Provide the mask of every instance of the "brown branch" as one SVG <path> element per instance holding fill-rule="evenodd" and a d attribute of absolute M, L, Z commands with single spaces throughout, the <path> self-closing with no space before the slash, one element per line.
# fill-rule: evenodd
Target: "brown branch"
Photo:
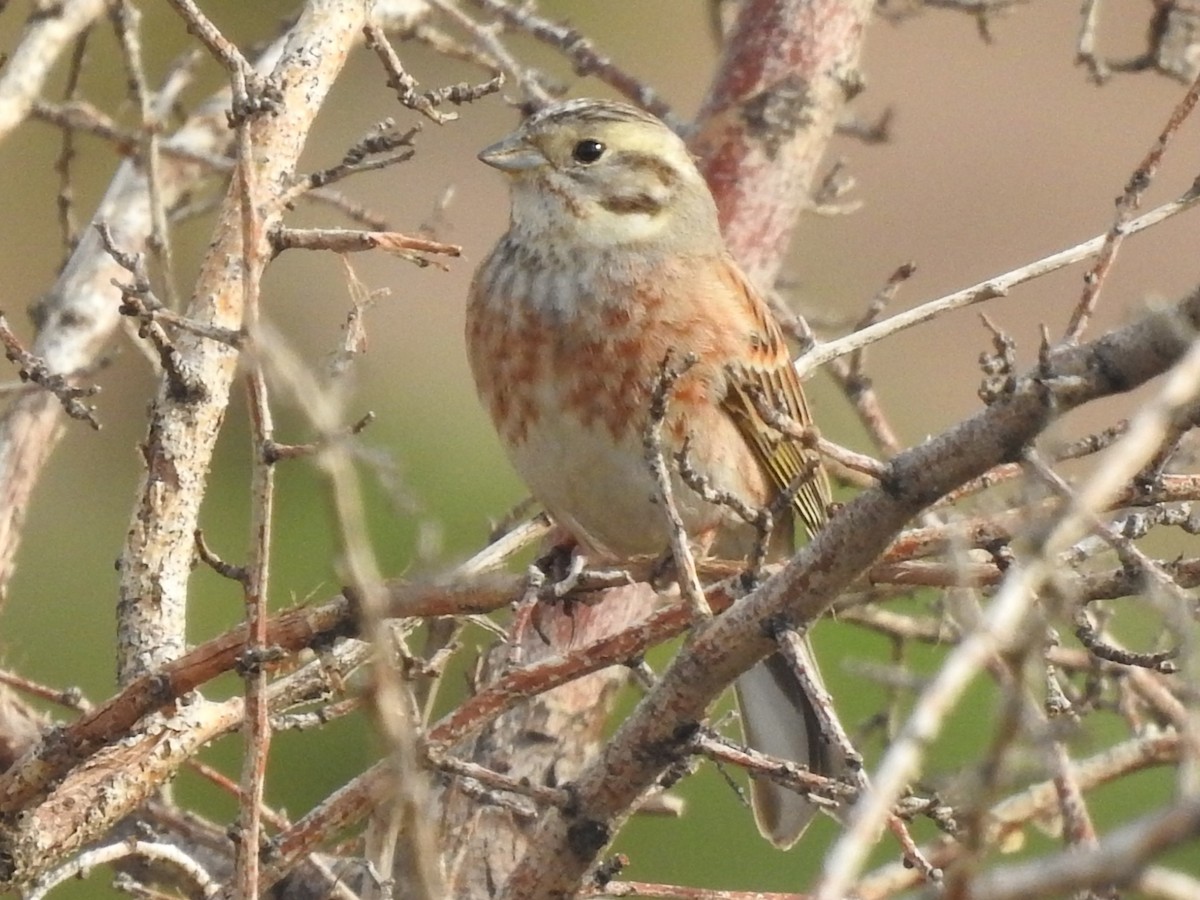
<path fill-rule="evenodd" d="M 415 155 L 415 139 L 421 129 L 419 123 L 401 134 L 394 131 L 395 121 L 389 117 L 376 124 L 344 154 L 343 159 L 333 166 L 312 173 L 299 181 L 294 191 L 304 191 L 310 196 L 312 191 L 359 173 L 376 170 L 412 159 Z"/>
<path fill-rule="evenodd" d="M 583 77 L 594 76 L 609 85 L 641 107 L 649 111 L 677 130 L 682 126 L 668 104 L 656 90 L 619 67 L 611 58 L 597 50 L 594 44 L 576 30 L 568 25 L 552 22 L 538 15 L 529 7 L 499 0 L 470 0 L 474 5 L 490 13 L 515 30 L 522 31 L 561 52 L 571 63 L 576 75 Z"/>
<path fill-rule="evenodd" d="M 431 4 L 462 29 L 472 36 L 476 46 L 471 56 L 473 62 L 493 71 L 502 71 L 514 80 L 521 89 L 524 103 L 537 107 L 547 105 L 554 98 L 543 84 L 543 77 L 541 73 L 520 63 L 499 38 L 495 26 L 484 25 L 462 12 L 452 0 L 428 0 Z M 436 39 L 427 31 L 427 36 L 436 43 L 446 45 L 439 35 Z"/>
<path fill-rule="evenodd" d="M 690 607 L 676 605 L 656 611 L 644 620 L 573 650 L 569 655 L 557 656 L 510 671 L 462 704 L 429 729 L 427 739 L 430 743 L 452 746 L 524 700 L 603 668 L 630 661 L 650 648 L 678 634 L 686 628 L 691 618 Z"/>
<path fill-rule="evenodd" d="M 585 897 L 623 897 L 664 898 L 668 900 L 810 900 L 811 895 L 803 893 L 724 890 L 636 881 L 598 880 L 595 885 L 584 888 L 578 896 Z"/>
<path fill-rule="evenodd" d="M 319 382 L 277 332 L 261 323 L 255 332 L 262 357 L 282 386 L 303 409 L 320 436 L 329 443 L 316 460 L 329 490 L 338 545 L 339 570 L 356 602 L 360 636 L 372 646 L 370 698 L 376 724 L 388 744 L 388 779 L 375 799 L 382 832 L 394 836 L 380 844 L 373 840 L 367 861 L 382 871 L 391 868 L 388 859 L 404 859 L 403 877 L 414 900 L 435 900 L 445 894 L 431 820 L 427 816 L 432 786 L 419 751 L 419 716 L 412 676 L 412 653 L 407 647 L 404 633 L 386 621 L 389 593 L 372 552 L 359 480 L 346 441 L 329 440 L 345 429 L 340 392 Z"/>
<path fill-rule="evenodd" d="M 395 232 L 362 231 L 345 229 L 298 229 L 280 227 L 270 237 L 276 255 L 288 249 L 325 250 L 339 253 L 358 252 L 379 249 L 398 255 L 422 265 L 428 265 L 432 262 L 416 254 L 439 254 L 455 257 L 462 256 L 461 246 Z"/>
<path fill-rule="evenodd" d="M 0 670 L 0 683 L 21 692 L 65 707 L 80 713 L 89 713 L 93 707 L 78 687 L 69 687 L 61 690 L 52 688 L 8 671 Z"/>
<path fill-rule="evenodd" d="M 251 503 L 250 542 L 243 586 L 247 637 L 246 653 L 239 658 L 239 668 L 243 677 L 245 703 L 244 746 L 240 786 L 237 851 L 235 859 L 234 887 L 238 898 L 257 900 L 263 820 L 262 812 L 272 728 L 267 694 L 269 661 L 279 653 L 268 641 L 268 597 L 270 584 L 276 468 L 267 457 L 267 450 L 274 438 L 274 424 L 266 378 L 260 358 L 255 358 L 245 380 L 252 427 L 252 439 L 255 450 L 251 478 Z M 247 309 L 248 330 L 253 334 L 258 316 L 257 292 L 253 291 Z"/>
<path fill-rule="evenodd" d="M 447 101 L 457 105 L 472 102 L 500 90 L 504 83 L 503 73 L 498 73 L 487 82 L 476 86 L 460 85 L 433 91 L 417 92 L 418 83 L 404 68 L 398 55 L 381 29 L 369 23 L 364 29 L 367 48 L 375 51 L 388 76 L 388 86 L 394 90 L 400 103 L 406 107 L 416 111 L 440 125 L 458 119 L 457 113 L 442 113 L 436 108 Z"/>
<path fill-rule="evenodd" d="M 698 621 L 712 616 L 697 574 L 695 560 L 681 516 L 675 502 L 671 476 L 662 452 L 662 432 L 667 412 L 667 404 L 675 384 L 697 361 L 692 357 L 682 360 L 677 367 L 668 354 L 661 362 L 659 375 L 652 392 L 646 428 L 642 437 L 644 458 L 656 485 L 656 499 L 668 529 L 670 548 L 683 594 Z"/>
<path fill-rule="evenodd" d="M 746 746 L 737 745 L 722 738 L 701 731 L 692 739 L 695 751 L 719 762 L 737 766 L 745 770 L 753 777 L 767 778 L 793 790 L 807 794 L 812 801 L 832 809 L 857 798 L 859 787 L 837 779 L 815 774 L 788 761 L 766 755 Z"/>
<path fill-rule="evenodd" d="M 1081 487 L 1062 514 L 1039 531 L 1005 578 L 1003 585 L 968 637 L 954 650 L 921 693 L 902 730 L 893 738 L 875 772 L 875 789 L 857 805 L 846 832 L 841 835 L 828 855 L 818 899 L 831 900 L 846 891 L 866 857 L 874 834 L 921 764 L 924 750 L 945 724 L 949 710 L 958 702 L 972 677 L 984 667 L 994 668 L 996 654 L 1017 653 L 1028 646 L 1028 627 L 1034 600 L 1057 573 L 1062 553 L 1085 533 L 1096 514 L 1147 463 L 1181 409 L 1194 404 L 1200 379 L 1200 343 L 1195 340 L 1196 325 L 1200 322 L 1200 290 L 1168 313 L 1174 336 L 1182 341 L 1158 390 L 1142 406 L 1126 434 L 1106 455 L 1103 463 Z M 1102 348 L 1107 341 L 1129 337 L 1128 329 L 1110 334 L 1091 346 L 1102 353 L 1090 363 L 1101 366 L 1119 358 L 1138 371 L 1151 356 L 1164 360 L 1151 345 Z M 1040 355 L 1034 379 L 1048 378 L 1045 400 L 1066 400 L 1053 386 L 1064 373 L 1055 364 L 1069 355 L 1069 347 L 1052 351 L 1047 346 Z M 1124 390 L 1141 382 L 1141 377 L 1125 384 L 1120 378 L 1129 373 L 1122 365 L 1119 373 L 1111 372 L 1097 380 L 1085 379 L 1103 391 Z M 994 409 L 1020 392 L 1021 379 L 990 408 Z M 1066 388 L 1072 401 L 1076 384 Z M 1116 383 L 1108 377 L 1118 373 Z"/>
<path fill-rule="evenodd" d="M 682 749 L 679 731 L 702 719 L 710 702 L 738 675 L 775 648 L 761 629 L 761 622 L 777 617 L 803 627 L 831 605 L 838 594 L 878 557 L 901 525 L 947 490 L 1001 462 L 1067 410 L 1105 395 L 1128 390 L 1167 369 L 1186 353 L 1200 324 L 1199 291 L 1169 311 L 1151 316 L 1085 346 L 1052 351 L 1045 366 L 1020 379 L 1011 394 L 952 429 L 891 460 L 889 477 L 842 508 L 825 529 L 781 571 L 694 636 L 595 761 L 576 780 L 578 808 L 548 814 L 537 837 L 505 887 L 504 898 L 558 898 L 578 889 L 585 874 L 643 792 Z M 661 751 L 651 755 L 635 753 L 636 747 L 656 747 Z"/>
<path fill-rule="evenodd" d="M 133 725 L 146 714 L 169 704 L 223 673 L 234 670 L 245 652 L 248 635 L 247 627 L 243 625 L 198 647 L 155 672 L 143 676 L 127 685 L 122 692 L 62 729 L 0 778 L 0 811 L 9 812 L 21 809 L 43 789 L 97 749 L 126 735 Z M 332 640 L 351 630 L 350 603 L 342 597 L 320 607 L 294 610 L 272 621 L 266 637 L 268 643 L 286 653 Z"/>
<path fill-rule="evenodd" d="M 1089 323 L 1101 290 L 1127 232 L 1127 227 L 1159 167 L 1163 156 L 1172 139 L 1200 101 L 1200 73 L 1198 73 L 1187 91 L 1177 104 L 1153 145 L 1133 172 L 1117 202 L 1117 213 L 1095 262 L 1085 276 L 1083 292 L 1072 314 L 1065 333 L 1066 340 L 1074 341 L 1079 339 Z"/>
<path fill-rule="evenodd" d="M 386 789 L 391 774 L 389 763 L 386 759 L 335 791 L 320 804 L 272 841 L 262 869 L 259 889 L 264 892 L 280 880 L 306 856 L 341 832 L 364 818 Z"/>
<path fill-rule="evenodd" d="M 1074 780 L 1080 789 L 1087 791 L 1150 767 L 1177 763 L 1180 753 L 1180 738 L 1174 734 L 1154 734 L 1126 741 L 1073 765 Z M 988 811 L 986 841 L 993 845 L 1003 845 L 1030 824 L 1052 814 L 1058 806 L 1058 795 L 1053 779 L 1036 783 L 994 804 Z M 907 864 L 893 863 L 871 872 L 855 884 L 855 895 L 864 900 L 884 900 L 918 884 L 921 876 Z M 955 837 L 947 835 L 921 848 L 923 854 L 935 865 L 947 869 L 963 858 L 971 849 Z"/>

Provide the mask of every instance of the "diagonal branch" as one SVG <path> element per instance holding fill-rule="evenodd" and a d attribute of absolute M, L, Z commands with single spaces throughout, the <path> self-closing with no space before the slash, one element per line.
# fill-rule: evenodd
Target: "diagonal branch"
<path fill-rule="evenodd" d="M 900 527 L 946 491 L 1013 457 L 1062 413 L 1097 398 L 1126 391 L 1167 370 L 1187 352 L 1200 325 L 1199 290 L 1171 310 L 1155 314 L 1089 344 L 1050 351 L 1039 368 L 1018 380 L 1013 392 L 961 424 L 893 459 L 881 485 L 858 496 L 835 515 L 827 527 L 778 574 L 695 635 L 607 746 L 575 782 L 576 808 L 551 812 L 501 895 L 506 898 L 559 898 L 578 890 L 587 872 L 645 790 L 684 750 L 687 739 L 714 699 L 735 678 L 775 648 L 761 624 L 772 619 L 803 627 L 829 608 L 838 594 L 881 554 Z"/>
<path fill-rule="evenodd" d="M 837 339 L 822 343 L 802 355 L 796 363 L 802 377 L 833 359 L 859 350 L 897 332 L 931 320 L 944 312 L 1005 296 L 1012 288 L 1091 257 L 1102 251 L 1108 238 L 1107 234 L 1102 234 L 1010 271 L 899 313 Z M 1200 180 L 1177 198 L 1123 224 L 1121 233 L 1128 235 L 1145 230 L 1194 207 L 1200 200 Z"/>
<path fill-rule="evenodd" d="M 35 8 L 15 50 L 6 60 L 0 82 L 0 141 L 23 121 L 39 96 L 46 80 L 61 53 L 77 35 L 103 16 L 109 5 L 108 0 L 70 0 L 56 5 L 55 10 Z"/>

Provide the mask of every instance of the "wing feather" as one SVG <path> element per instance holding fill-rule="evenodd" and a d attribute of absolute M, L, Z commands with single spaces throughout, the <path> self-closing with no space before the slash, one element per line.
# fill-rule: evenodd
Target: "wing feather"
<path fill-rule="evenodd" d="M 722 404 L 742 434 L 777 491 L 796 489 L 791 506 L 811 537 L 825 522 L 831 498 L 830 485 L 818 454 L 798 440 L 768 425 L 759 411 L 755 393 L 768 408 L 776 409 L 801 426 L 811 425 L 813 420 L 801 383 L 793 365 L 781 328 L 765 303 L 736 268 L 731 270 L 737 281 L 735 287 L 749 308 L 757 327 L 747 361 L 728 366 L 728 385 Z M 806 472 L 811 474 L 795 488 L 795 484 Z"/>

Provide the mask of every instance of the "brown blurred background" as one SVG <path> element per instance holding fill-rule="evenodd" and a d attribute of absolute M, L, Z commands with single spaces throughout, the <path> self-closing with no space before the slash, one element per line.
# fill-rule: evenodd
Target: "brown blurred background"
<path fill-rule="evenodd" d="M 852 106 L 866 120 L 894 110 L 890 142 L 876 147 L 839 137 L 827 159 L 844 159 L 863 207 L 852 215 L 803 219 L 787 271 L 792 301 L 816 322 L 843 329 L 900 263 L 915 261 L 918 272 L 902 290 L 895 308 L 912 306 L 1104 232 L 1116 198 L 1185 88 L 1155 74 L 1121 75 L 1099 88 L 1073 63 L 1079 4 L 1052 0 L 1020 7 L 993 23 L 994 43 L 985 43 L 966 15 L 928 9 L 898 23 L 874 21 L 862 64 L 868 87 Z M 395 461 L 394 479 L 365 474 L 378 555 L 387 574 L 433 572 L 479 547 L 493 520 L 523 496 L 473 396 L 461 344 L 464 296 L 471 269 L 505 226 L 507 207 L 502 181 L 473 158 L 478 149 L 510 129 L 516 116 L 498 96 L 461 110 L 461 120 L 440 128 L 397 106 L 373 57 L 359 53 L 323 111 L 305 159 L 309 170 L 330 165 L 375 122 L 387 116 L 423 127 L 413 161 L 341 185 L 404 232 L 432 223 L 439 196 L 451 188 L 454 197 L 437 222 L 437 237 L 464 245 L 446 273 L 374 253 L 350 260 L 367 287 L 388 290 L 367 316 L 369 339 L 350 413 L 377 412 L 364 441 Z M 36 493 L 16 576 L 0 627 L 3 664 L 55 686 L 78 685 L 95 701 L 112 693 L 116 559 L 128 521 L 153 379 L 145 361 L 127 340 L 119 340 L 113 365 L 99 376 L 99 434 L 73 421 Z M 694 813 L 682 824 L 636 821 L 618 846 L 635 856 L 630 876 L 736 888 L 797 889 L 834 828 L 829 822 L 788 857 L 765 848 L 733 794 L 711 769 L 684 789 Z M 705 3 L 697 0 L 546 1 L 545 14 L 569 19 L 629 70 L 658 88 L 685 118 L 696 111 L 716 55 Z M 978 408 L 979 356 L 991 339 L 970 309 L 892 338 L 870 352 L 869 369 L 905 443 L 912 444 Z M 4 214 L 0 216 L 1 307 L 24 335 L 30 332 L 21 312 L 51 283 L 62 257 L 54 204 L 58 134 L 31 122 L 0 146 Z M 289 463 L 280 468 L 274 605 L 326 597 L 337 588 L 325 494 L 306 463 Z M 294 252 L 272 264 L 264 288 L 266 309 L 306 358 L 320 363 L 336 347 L 349 304 L 342 265 L 333 256 Z M 1174 298 L 1196 281 L 1195 223 L 1185 215 L 1129 241 L 1108 284 L 1094 333 L 1160 298 Z M 363 722 L 350 720 L 318 733 L 279 736 L 268 799 L 297 815 L 367 764 L 375 750 Z M 225 425 L 203 523 L 216 550 L 237 562 L 246 548 L 248 438 L 240 398 Z M 1034 361 L 1040 326 L 1060 334 L 1083 281 L 1079 266 L 1019 289 L 985 310 L 1018 340 L 1022 366 Z M 818 650 L 851 728 L 879 706 L 882 692 L 845 672 L 848 657 L 884 655 L 887 647 L 830 625 L 817 631 Z M 132 121 L 115 42 L 102 27 L 93 37 L 84 88 L 91 101 Z M 192 640 L 201 640 L 239 621 L 240 594 L 231 584 L 198 569 L 194 582 Z M 201 4 L 242 45 L 269 36 L 292 4 L 225 1 Z M 1148 0 L 1109 0 L 1100 32 L 1102 53 L 1125 57 L 1143 50 Z M 1187 123 L 1147 196 L 1147 207 L 1182 193 L 1197 172 L 1198 123 Z M 118 161 L 99 141 L 82 137 L 75 184 L 79 218 L 85 223 Z M 179 21 L 157 5 L 146 4 L 144 30 L 152 77 L 188 42 Z M 812 381 L 818 419 L 828 434 L 857 448 L 869 449 L 844 400 L 820 374 Z M 485 77 L 478 71 L 402 45 L 407 68 L 428 87 Z M 185 293 L 207 241 L 206 220 L 181 228 L 175 255 Z M 577 81 L 552 53 L 516 37 L 513 44 L 563 79 L 573 96 L 610 93 L 595 81 Z M 179 793 L 216 816 L 233 819 L 233 803 L 187 781 Z M 24 4 L 13 4 L 0 17 L 0 50 L 13 47 Z M 309 440 L 303 417 L 282 408 L 279 439 Z M 293 224 L 343 225 L 327 208 L 305 207 L 293 214 Z M 943 774 L 952 772 L 967 746 L 949 737 L 936 758 Z M 209 757 L 235 772 L 239 742 L 227 739 Z M 216 86 L 220 73 L 208 63 L 193 99 Z M 1150 803 L 1171 785 L 1147 780 L 1140 802 Z M 96 896 L 106 888 L 99 875 L 73 896 Z M 62 72 L 47 94 L 59 97 Z"/>

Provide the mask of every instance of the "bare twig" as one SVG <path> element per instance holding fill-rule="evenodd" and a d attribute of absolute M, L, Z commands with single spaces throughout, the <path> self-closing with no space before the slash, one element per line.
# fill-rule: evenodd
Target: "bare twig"
<path fill-rule="evenodd" d="M 421 265 L 440 265 L 419 254 L 440 254 L 458 258 L 463 251 L 460 246 L 394 232 L 358 231 L 343 229 L 307 229 L 279 228 L 272 235 L 272 241 L 276 254 L 288 249 L 327 250 L 339 253 L 357 252 L 381 249 Z"/>
<path fill-rule="evenodd" d="M 1039 586 L 1053 575 L 1056 567 L 1053 556 L 1081 534 L 1092 516 L 1141 467 L 1158 446 L 1158 442 L 1178 408 L 1192 402 L 1200 383 L 1200 343 L 1193 343 L 1173 367 L 1161 389 L 1132 422 L 1128 433 L 1107 451 L 1107 460 L 1038 544 L 1036 554 L 1011 572 L 987 612 L 982 626 L 950 654 L 934 681 L 923 693 L 900 736 L 892 744 L 877 770 L 872 793 L 854 809 L 850 829 L 840 838 L 827 858 L 818 900 L 831 900 L 844 894 L 865 857 L 873 834 L 882 824 L 895 797 L 899 796 L 919 761 L 921 753 L 974 673 L 993 655 L 1014 639 Z"/>
<path fill-rule="evenodd" d="M 172 252 L 167 222 L 167 211 L 163 201 L 163 175 L 160 153 L 160 122 L 146 82 L 139 29 L 141 12 L 127 0 L 121 0 L 110 7 L 109 14 L 120 42 L 127 75 L 128 86 L 141 119 L 140 159 L 146 170 L 152 226 L 147 243 L 161 266 L 164 289 L 171 309 L 179 309 L 181 304 L 175 292 Z"/>
<path fill-rule="evenodd" d="M 55 169 L 59 176 L 59 190 L 56 199 L 61 237 L 66 257 L 72 252 L 77 241 L 77 224 L 74 217 L 74 200 L 72 184 L 72 165 L 75 155 L 75 137 L 74 128 L 68 126 L 63 128 L 59 155 L 55 162 Z M 69 103 L 79 100 L 79 82 L 91 30 L 89 26 L 77 37 L 64 89 L 64 102 Z"/>
<path fill-rule="evenodd" d="M 667 466 L 662 447 L 662 430 L 667 417 L 670 397 L 676 383 L 696 362 L 691 358 L 684 359 L 676 368 L 668 355 L 661 363 L 659 376 L 651 396 L 646 430 L 643 436 L 645 458 L 657 487 L 657 499 L 668 527 L 671 550 L 682 592 L 697 619 L 703 620 L 713 615 L 704 597 L 704 591 L 696 571 L 696 565 L 685 527 L 675 502 L 671 473 Z"/>
<path fill-rule="evenodd" d="M 262 834 L 262 811 L 271 729 L 267 696 L 267 670 L 264 664 L 269 659 L 268 630 L 268 598 L 270 582 L 276 466 L 267 457 L 267 448 L 273 442 L 274 427 L 265 375 L 260 360 L 255 359 L 246 381 L 255 452 L 251 481 L 251 509 L 250 540 L 243 584 L 248 641 L 245 653 L 238 662 L 243 677 L 246 707 L 245 742 L 240 790 L 238 848 L 235 870 L 237 897 L 253 900 L 258 896 Z M 254 290 L 247 305 L 247 324 L 249 332 L 255 333 L 258 315 L 257 294 Z"/>
<path fill-rule="evenodd" d="M 500 0 L 470 0 L 474 5 L 491 14 L 515 30 L 522 31 L 560 51 L 572 64 L 575 74 L 581 77 L 595 76 L 665 122 L 676 131 L 683 130 L 683 124 L 673 113 L 671 108 L 656 90 L 619 67 L 611 58 L 597 50 L 594 44 L 576 30 L 567 25 L 552 22 L 538 15 L 531 7 Z"/>
<path fill-rule="evenodd" d="M 1153 145 L 1135 169 L 1117 203 L 1117 214 L 1105 238 L 1096 260 L 1085 276 L 1083 292 L 1067 326 L 1065 338 L 1072 341 L 1078 340 L 1089 323 L 1103 285 L 1126 235 L 1133 216 L 1158 169 L 1169 143 L 1189 116 L 1200 98 L 1200 74 L 1198 74 L 1187 91 L 1177 104 Z"/>
<path fill-rule="evenodd" d="M 61 404 L 64 411 L 73 418 L 88 422 L 94 430 L 99 430 L 101 426 L 95 414 L 95 407 L 84 403 L 82 398 L 93 396 L 101 390 L 98 386 L 76 387 L 67 376 L 52 373 L 44 360 L 27 351 L 9 326 L 5 317 L 0 313 L 0 342 L 4 347 L 6 358 L 18 366 L 18 374 L 23 382 L 32 382 L 55 396 Z"/>
<path fill-rule="evenodd" d="M 425 815 L 430 787 L 420 752 L 419 720 L 411 685 L 401 660 L 408 657 L 402 631 L 393 629 L 386 620 L 387 591 L 371 550 L 357 476 L 344 441 L 329 440 L 316 460 L 327 479 L 340 543 L 341 566 L 351 594 L 355 599 L 361 633 L 374 649 L 371 664 L 373 680 L 372 700 L 377 721 L 391 750 L 384 769 L 387 773 L 384 791 L 373 797 L 381 815 L 395 826 L 404 850 L 400 855 L 411 863 L 405 873 L 414 897 L 432 900 L 445 894 L 430 820 Z M 302 405 L 320 435 L 333 436 L 343 427 L 339 392 L 318 383 L 278 333 L 260 323 L 256 331 L 264 357 L 298 404 Z M 280 876 L 277 867 L 260 875 L 259 890 L 266 890 Z M 382 848 L 390 860 L 393 850 L 391 846 Z"/>
<path fill-rule="evenodd" d="M 24 895 L 29 900 L 41 900 L 55 887 L 69 879 L 82 877 L 92 868 L 132 857 L 157 864 L 167 864 L 185 877 L 202 897 L 209 898 L 217 896 L 221 885 L 206 872 L 202 865 L 184 850 L 172 844 L 139 840 L 120 842 L 88 850 L 70 862 L 47 873 L 30 886 Z"/>
<path fill-rule="evenodd" d="M 81 713 L 87 713 L 92 709 L 92 705 L 83 695 L 82 691 L 77 687 L 70 687 L 60 690 L 43 685 L 12 672 L 0 670 L 0 682 L 10 687 L 35 697 L 52 702 Z"/>
<path fill-rule="evenodd" d="M 659 775 L 677 741 L 681 723 L 700 720 L 709 703 L 733 679 L 775 648 L 760 628 L 763 621 L 782 614 L 801 626 L 823 611 L 846 586 L 881 553 L 898 527 L 947 489 L 992 467 L 1009 448 L 1030 441 L 1056 415 L 1120 386 L 1124 390 L 1174 365 L 1159 401 L 1146 405 L 1134 445 L 1140 448 L 1151 430 L 1200 384 L 1200 348 L 1192 350 L 1192 337 L 1200 321 L 1200 297 L 1197 293 L 1165 318 L 1153 317 L 1085 346 L 1056 349 L 1035 373 L 1023 378 L 1017 391 L 952 430 L 894 458 L 885 483 L 856 497 L 776 576 L 696 633 L 603 751 L 575 780 L 579 805 L 568 813 L 549 812 L 534 843 L 513 873 L 502 897 L 548 897 L 577 889 L 586 870 L 630 808 Z M 843 897 L 860 861 L 905 784 L 925 728 L 937 722 L 917 714 L 915 744 L 906 739 L 894 744 L 889 756 L 901 747 L 902 766 L 881 768 L 848 833 L 852 849 L 835 846 L 823 891 Z M 964 677 L 977 669 L 1028 605 L 1022 577 L 1015 577 L 992 604 L 988 627 L 952 650 L 949 663 L 926 693 L 938 703 L 962 687 Z M 1134 453 L 1115 458 L 1085 497 L 1089 505 L 1104 498 L 1138 460 Z M 1087 374 L 1096 354 L 1140 362 L 1121 373 Z M 585 821 L 597 839 L 581 851 L 575 826 Z M 651 745 L 663 750 L 649 759 L 631 748 Z M 1111 352 L 1133 340 L 1139 349 L 1131 356 Z M 973 440 L 986 432 L 990 440 Z M 1040 571 L 1055 568 L 1047 561 Z"/>
<path fill-rule="evenodd" d="M 461 85 L 434 91 L 418 92 L 416 80 L 407 73 L 394 49 L 381 29 L 369 23 L 364 29 L 367 48 L 374 50 L 388 74 L 388 85 L 394 90 L 401 104 L 420 113 L 437 124 L 444 124 L 458 118 L 457 113 L 440 112 L 437 107 L 447 102 L 457 105 L 472 102 L 500 90 L 504 83 L 503 73 L 498 73 L 487 82 L 474 86 Z"/>
<path fill-rule="evenodd" d="M 519 62 L 501 41 L 496 28 L 483 25 L 461 11 L 454 0 L 430 0 L 431 5 L 441 10 L 443 14 L 472 37 L 479 52 L 475 56 L 476 62 L 495 71 L 502 71 L 514 80 L 521 89 L 526 101 L 536 107 L 545 106 L 553 100 L 552 94 L 545 88 L 541 74 Z"/>
<path fill-rule="evenodd" d="M 315 456 L 324 450 L 330 442 L 361 434 L 375 419 L 374 412 L 367 412 L 357 421 L 336 435 L 324 436 L 321 440 L 304 444 L 283 444 L 270 440 L 266 441 L 262 449 L 263 457 L 270 465 L 285 460 Z"/>
<path fill-rule="evenodd" d="M 802 377 L 834 358 L 850 353 L 898 332 L 930 320 L 947 311 L 1005 296 L 1013 287 L 1093 256 L 1102 250 L 1108 235 L 1104 234 L 1016 269 L 897 314 L 864 329 L 819 345 L 803 354 L 797 361 L 797 367 Z M 1200 200 L 1200 188 L 1194 186 L 1177 199 L 1162 205 L 1127 223 L 1122 230 L 1125 235 L 1130 235 L 1147 229 L 1188 210 Z"/>
<path fill-rule="evenodd" d="M 981 900 L 1017 900 L 1034 896 L 1062 895 L 1078 889 L 1106 889 L 1122 882 L 1132 873 L 1140 871 L 1147 862 L 1170 848 L 1192 842 L 1200 835 L 1200 798 L 1192 796 L 1178 800 L 1164 809 L 1138 819 L 1102 837 L 1090 848 L 1071 847 L 1055 856 L 998 867 L 974 879 L 971 890 L 973 898 Z"/>

